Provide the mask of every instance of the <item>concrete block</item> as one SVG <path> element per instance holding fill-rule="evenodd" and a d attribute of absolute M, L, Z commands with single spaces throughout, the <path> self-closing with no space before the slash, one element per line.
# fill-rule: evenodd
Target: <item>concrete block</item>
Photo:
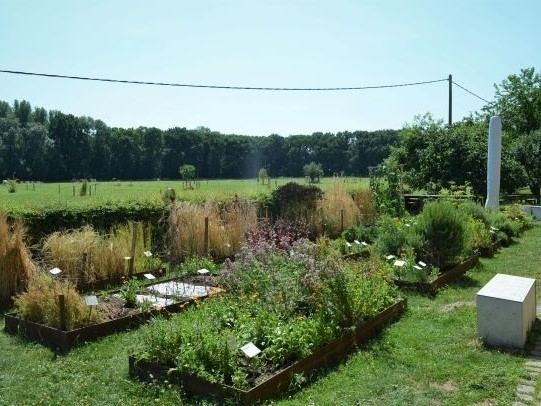
<path fill-rule="evenodd" d="M 536 284 L 534 279 L 502 274 L 496 274 L 477 294 L 477 327 L 480 336 L 486 344 L 491 345 L 505 347 L 523 348 L 526 342 L 527 335 L 536 319 Z"/>

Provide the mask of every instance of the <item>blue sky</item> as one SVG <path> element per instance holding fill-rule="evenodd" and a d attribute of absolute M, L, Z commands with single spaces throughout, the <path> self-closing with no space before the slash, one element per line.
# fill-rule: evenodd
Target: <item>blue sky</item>
<path fill-rule="evenodd" d="M 451 73 L 456 82 L 489 101 L 494 97 L 494 84 L 529 66 L 541 72 L 541 0 L 494 1 L 482 0 L 337 0 L 319 1 L 297 0 L 219 0 L 177 1 L 102 0 L 86 1 L 0 0 L 0 69 L 129 80 L 198 84 L 262 87 L 349 87 L 396 84 L 448 78 Z M 32 105 L 102 120 L 110 126 L 128 127 L 155 126 L 159 128 L 204 126 L 220 132 L 250 135 L 293 134 L 398 128 L 427 112 L 446 121 L 448 112 L 448 82 L 420 86 L 377 90 L 321 92 L 281 92 L 241 91 L 126 85 L 33 77 L 0 73 L 0 101 L 28 100 Z M 453 116 L 455 120 L 481 109 L 484 102 L 454 86 Z"/>

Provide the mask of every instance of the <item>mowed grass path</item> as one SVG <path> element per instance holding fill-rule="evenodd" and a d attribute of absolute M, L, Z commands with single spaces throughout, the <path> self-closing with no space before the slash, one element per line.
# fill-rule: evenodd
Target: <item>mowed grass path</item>
<path fill-rule="evenodd" d="M 262 186 L 256 179 L 224 180 L 199 180 L 193 189 L 185 188 L 183 182 L 179 180 L 141 181 L 88 182 L 88 194 L 80 197 L 82 182 L 48 183 L 19 183 L 15 193 L 9 193 L 6 185 L 0 186 L 0 209 L 9 210 L 39 209 L 49 207 L 76 207 L 98 205 L 108 202 L 129 201 L 139 200 L 146 201 L 161 200 L 163 195 L 168 188 L 174 189 L 178 199 L 193 201 L 204 201 L 208 199 L 241 196 L 255 197 L 260 194 L 269 194 L 278 187 L 292 181 L 302 184 L 308 184 L 304 178 L 276 178 Z M 315 185 L 325 190 L 335 182 L 342 182 L 348 190 L 368 187 L 369 182 L 368 178 L 323 178 L 321 182 Z"/>
<path fill-rule="evenodd" d="M 541 258 L 541 226 L 528 231 L 510 247 L 501 249 L 493 258 L 481 260 L 478 266 L 432 298 L 424 295 L 408 294 L 409 309 L 402 318 L 390 326 L 378 337 L 339 364 L 325 371 L 307 387 L 271 403 L 278 405 L 495 405 L 509 405 L 513 403 L 518 380 L 525 375 L 526 351 L 506 351 L 485 348 L 477 337 L 475 300 L 476 292 L 498 272 L 539 279 Z M 216 405 L 225 404 L 223 400 L 212 401 L 203 399 L 186 398 L 179 388 L 167 384 L 144 384 L 129 378 L 127 372 L 127 356 L 137 344 L 144 328 L 137 330 L 120 333 L 74 349 L 66 354 L 59 355 L 40 345 L 0 332 L 0 405 Z"/>

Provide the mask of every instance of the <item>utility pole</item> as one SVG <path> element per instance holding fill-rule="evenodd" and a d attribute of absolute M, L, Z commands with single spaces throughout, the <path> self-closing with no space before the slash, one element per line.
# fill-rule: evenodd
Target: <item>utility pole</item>
<path fill-rule="evenodd" d="M 452 80 L 452 76 L 450 73 L 448 78 L 449 84 L 449 91 L 448 110 L 448 125 L 451 126 L 452 124 L 452 84 L 453 84 Z"/>

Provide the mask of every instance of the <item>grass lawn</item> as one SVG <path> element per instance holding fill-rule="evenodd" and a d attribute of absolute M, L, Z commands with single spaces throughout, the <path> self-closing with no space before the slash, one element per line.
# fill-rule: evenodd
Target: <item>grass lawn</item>
<path fill-rule="evenodd" d="M 200 180 L 194 189 L 186 189 L 181 180 L 134 181 L 89 182 L 87 196 L 80 196 L 82 182 L 48 183 L 19 183 L 15 193 L 9 193 L 6 185 L 0 186 L 0 207 L 6 210 L 21 208 L 28 209 L 32 208 L 39 209 L 44 207 L 57 206 L 63 207 L 72 206 L 98 205 L 104 202 L 125 200 L 160 200 L 168 188 L 174 188 L 178 200 L 203 201 L 213 197 L 220 198 L 237 195 L 254 197 L 260 194 L 268 194 L 277 187 L 282 186 L 288 182 L 293 181 L 302 184 L 307 184 L 304 178 L 277 178 L 271 179 L 270 184 L 261 185 L 254 179 L 220 180 Z M 335 181 L 343 181 L 349 190 L 368 187 L 369 182 L 368 178 L 345 178 L 336 180 L 332 178 L 323 178 L 321 182 L 315 185 L 325 190 Z"/>
<path fill-rule="evenodd" d="M 491 259 L 481 259 L 478 266 L 432 298 L 424 295 L 408 294 L 409 309 L 403 317 L 389 327 L 377 338 L 338 365 L 323 372 L 312 384 L 271 403 L 278 405 L 503 405 L 512 404 L 519 379 L 525 375 L 525 353 L 521 351 L 505 351 L 485 348 L 477 338 L 475 300 L 476 292 L 497 273 L 503 273 L 538 278 L 541 271 L 541 227 L 535 227 L 508 248 L 503 248 Z M 127 356 L 136 344 L 144 328 L 114 335 L 59 355 L 46 348 L 0 331 L 0 405 L 180 405 L 212 405 L 225 403 L 199 399 L 187 399 L 177 387 L 166 384 L 144 384 L 129 378 L 127 374 Z"/>

